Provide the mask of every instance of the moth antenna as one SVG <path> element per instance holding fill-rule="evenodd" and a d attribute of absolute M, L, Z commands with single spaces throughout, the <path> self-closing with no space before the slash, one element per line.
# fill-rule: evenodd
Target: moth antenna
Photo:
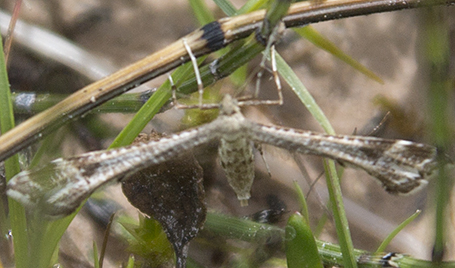
<path fill-rule="evenodd" d="M 382 128 L 389 118 L 391 114 L 390 110 L 389 112 L 388 110 L 381 120 L 367 135 L 368 136 L 372 136 L 374 135 Z"/>

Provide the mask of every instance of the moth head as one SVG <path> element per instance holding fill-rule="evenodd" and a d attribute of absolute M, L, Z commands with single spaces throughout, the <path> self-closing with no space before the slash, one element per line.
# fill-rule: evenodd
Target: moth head
<path fill-rule="evenodd" d="M 239 108 L 237 100 L 230 95 L 228 94 L 226 94 L 223 98 L 220 104 L 220 115 L 231 115 L 236 113 L 240 113 L 240 108 Z"/>

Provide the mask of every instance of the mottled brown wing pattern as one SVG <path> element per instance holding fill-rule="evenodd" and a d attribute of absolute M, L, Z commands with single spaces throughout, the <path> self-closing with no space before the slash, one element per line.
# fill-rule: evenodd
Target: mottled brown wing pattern
<path fill-rule="evenodd" d="M 46 215 L 50 218 L 57 218 L 65 216 L 73 212 L 87 198 L 97 189 L 106 184 L 117 181 L 131 174 L 154 164 L 158 164 L 189 151 L 200 144 L 204 144 L 217 137 L 216 132 L 217 125 L 216 122 L 208 127 L 190 130 L 156 141 L 109 150 L 92 152 L 65 159 L 57 159 L 41 167 L 34 168 L 18 173 L 8 184 L 7 195 L 25 205 L 24 206 Z"/>
<path fill-rule="evenodd" d="M 362 169 L 380 181 L 386 191 L 393 194 L 408 194 L 418 190 L 427 184 L 437 165 L 436 159 L 437 151 L 435 147 L 403 140 L 394 140 L 371 137 L 339 135 L 335 136 L 274 126 L 268 126 L 252 123 L 251 128 L 251 139 L 256 142 L 264 143 L 301 153 L 321 156 L 330 158 L 353 167 Z"/>

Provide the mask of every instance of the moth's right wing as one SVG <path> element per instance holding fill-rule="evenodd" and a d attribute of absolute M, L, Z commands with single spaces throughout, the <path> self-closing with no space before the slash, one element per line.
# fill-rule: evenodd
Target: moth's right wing
<path fill-rule="evenodd" d="M 383 186 L 386 191 L 393 194 L 409 194 L 420 189 L 428 183 L 428 179 L 432 176 L 437 166 L 437 151 L 435 147 L 429 145 L 402 140 L 394 140 L 371 137 L 339 135 L 334 136 L 330 135 L 275 126 L 267 126 L 251 123 L 250 129 L 252 141 L 264 143 L 301 153 L 321 156 L 330 158 L 351 166 L 362 169 L 377 179 Z"/>

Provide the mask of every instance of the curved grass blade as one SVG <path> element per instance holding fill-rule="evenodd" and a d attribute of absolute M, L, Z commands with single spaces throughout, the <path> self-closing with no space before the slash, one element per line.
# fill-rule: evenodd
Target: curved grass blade
<path fill-rule="evenodd" d="M 333 43 L 323 36 L 318 32 L 311 26 L 307 26 L 305 27 L 292 29 L 296 32 L 301 36 L 309 41 L 318 47 L 324 50 L 346 63 L 360 72 L 369 78 L 372 79 L 381 84 L 384 84 L 384 81 L 372 71 L 367 68 L 337 47 Z"/>
<path fill-rule="evenodd" d="M 394 230 L 385 238 L 376 251 L 376 253 L 385 252 L 385 250 L 388 245 L 397 234 L 402 230 L 418 216 L 420 215 L 421 211 L 422 210 L 417 210 L 416 212 L 409 217 L 404 221 Z"/>

